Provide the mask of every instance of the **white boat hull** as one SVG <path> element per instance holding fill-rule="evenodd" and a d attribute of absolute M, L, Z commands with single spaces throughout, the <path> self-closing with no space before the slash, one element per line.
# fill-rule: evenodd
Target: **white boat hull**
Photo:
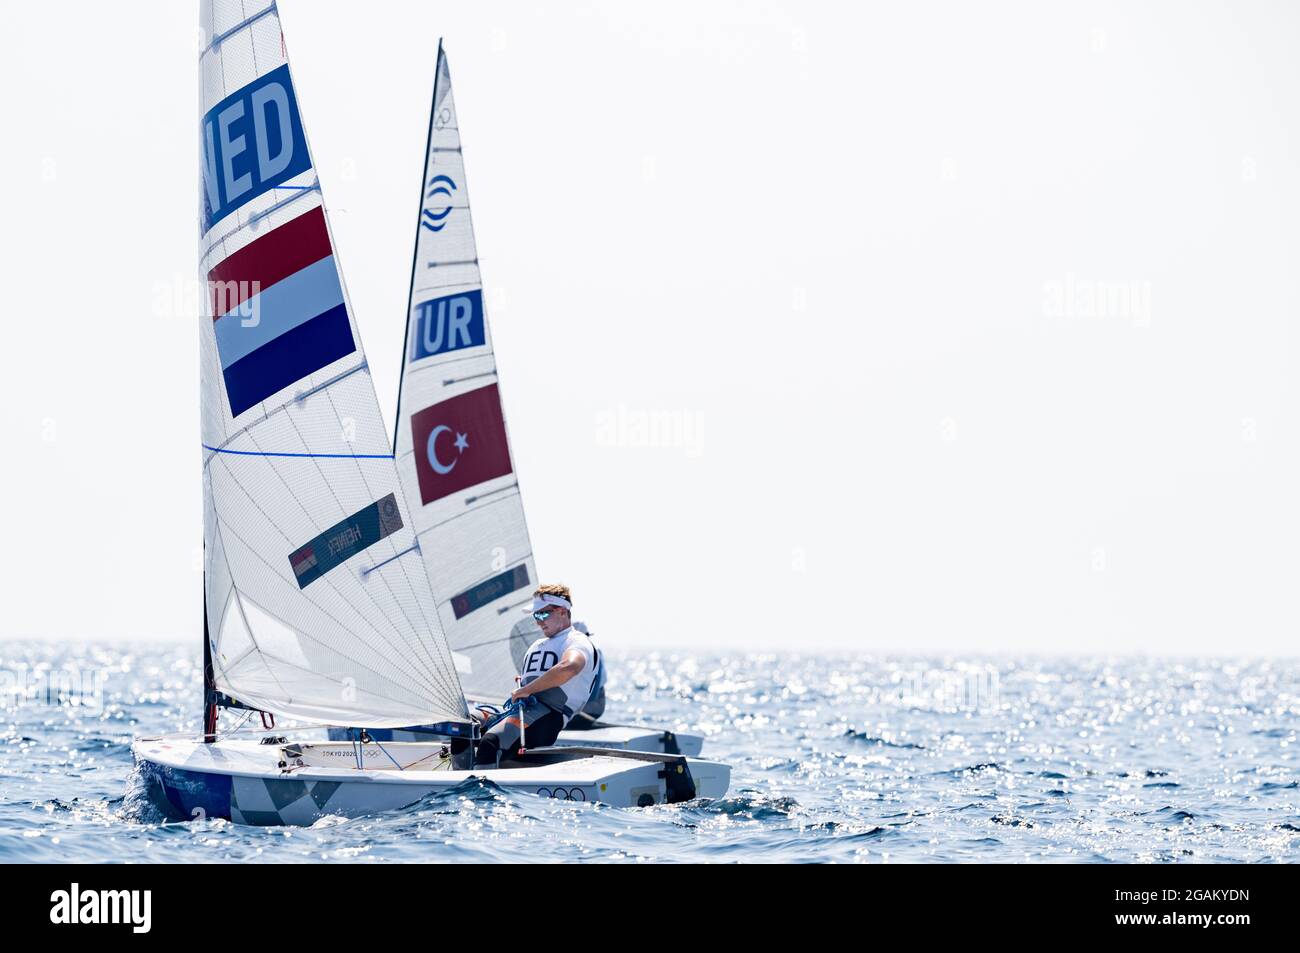
<path fill-rule="evenodd" d="M 400 744 L 366 745 L 364 768 L 355 767 L 355 761 L 337 766 L 286 764 L 281 747 L 250 740 L 221 740 L 207 745 L 198 740 L 142 739 L 133 743 L 133 756 L 153 799 L 170 816 L 179 819 L 222 817 L 238 823 L 261 825 L 309 825 L 326 816 L 354 817 L 400 809 L 439 792 L 448 791 L 472 779 L 485 779 L 507 791 L 574 801 L 596 801 L 623 808 L 687 800 L 686 794 L 706 798 L 722 797 L 729 787 L 730 767 L 721 763 L 651 754 L 550 748 L 528 753 L 536 764 L 466 771 L 412 767 L 399 771 L 382 751 L 386 748 L 403 764 L 410 760 Z M 378 766 L 381 756 L 388 767 Z"/>

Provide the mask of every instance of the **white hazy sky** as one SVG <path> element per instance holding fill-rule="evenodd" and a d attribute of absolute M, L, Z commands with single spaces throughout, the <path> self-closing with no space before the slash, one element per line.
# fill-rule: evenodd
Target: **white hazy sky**
<path fill-rule="evenodd" d="M 1300 353 L 1300 13 L 1292 3 L 356 3 L 283 0 L 280 7 L 296 85 L 351 296 L 386 413 L 393 413 L 434 53 L 441 34 L 450 58 L 507 417 L 541 575 L 566 581 L 606 645 L 970 651 L 1296 653 L 1300 616 Z M 8 637 L 200 639 L 201 499 L 197 368 L 197 4 L 7 4 L 1 47 L 0 247 L 7 315 L 0 394 L 3 434 L 0 630 Z M 641 440 L 648 418 L 674 424 Z"/>

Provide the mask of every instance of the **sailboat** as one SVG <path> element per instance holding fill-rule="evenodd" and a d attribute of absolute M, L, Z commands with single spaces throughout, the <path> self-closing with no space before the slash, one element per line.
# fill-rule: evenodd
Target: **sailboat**
<path fill-rule="evenodd" d="M 419 554 L 437 599 L 438 614 L 469 701 L 494 705 L 513 691 L 525 652 L 538 634 L 533 619 L 519 610 L 531 604 L 530 594 L 538 579 L 505 419 L 474 234 L 457 111 L 446 54 L 439 43 L 416 223 L 394 440 L 396 466 L 419 544 Z M 699 755 L 704 740 L 699 736 L 645 726 L 596 723 L 586 729 L 563 731 L 556 744 L 604 747 Z M 370 731 L 379 740 L 429 740 L 428 728 Z M 346 729 L 334 729 L 331 738 L 346 739 Z"/>
<path fill-rule="evenodd" d="M 209 290 L 200 320 L 202 467 L 204 499 L 204 700 L 202 733 L 136 739 L 131 750 L 150 798 L 175 818 L 220 817 L 247 824 L 309 824 L 326 815 L 355 816 L 399 808 L 480 777 L 508 791 L 635 807 L 724 795 L 729 784 L 728 766 L 681 755 L 580 746 L 531 748 L 492 767 L 459 770 L 447 744 L 437 740 L 383 741 L 370 734 L 412 725 L 434 726 L 442 737 L 475 740 L 460 670 L 478 678 L 446 638 L 424 551 L 451 544 L 422 540 L 377 401 L 302 120 L 276 6 L 202 2 L 200 272 Z M 263 731 L 222 730 L 220 714 L 240 711 L 263 718 Z M 352 728 L 348 740 L 319 740 L 330 725 Z M 274 718 L 293 720 L 304 727 L 275 730 Z M 471 556 L 447 549 L 448 562 Z"/>

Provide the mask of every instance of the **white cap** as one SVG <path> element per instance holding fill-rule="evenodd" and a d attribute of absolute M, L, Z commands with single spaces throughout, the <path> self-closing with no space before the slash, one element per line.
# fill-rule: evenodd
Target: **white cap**
<path fill-rule="evenodd" d="M 530 613 L 542 610 L 549 605 L 569 609 L 573 608 L 571 602 L 559 596 L 547 593 L 533 598 L 531 607 L 522 611 Z"/>

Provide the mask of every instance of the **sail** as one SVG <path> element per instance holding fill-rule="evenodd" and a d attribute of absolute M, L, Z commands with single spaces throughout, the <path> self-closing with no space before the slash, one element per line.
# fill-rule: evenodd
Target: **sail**
<path fill-rule="evenodd" d="M 475 245 L 457 115 L 446 56 L 440 44 L 416 231 L 395 439 L 397 467 L 449 644 L 456 654 L 462 683 L 470 698 L 499 702 L 514 689 L 519 660 L 536 633 L 533 621 L 520 613 L 536 584 L 536 572 L 508 438 Z"/>
<path fill-rule="evenodd" d="M 205 556 L 205 604 L 215 688 L 241 704 L 293 717 L 334 724 L 381 727 L 467 718 L 464 697 L 420 555 L 354 317 L 344 287 L 318 180 L 308 148 L 275 3 L 205 0 L 200 7 L 205 46 L 200 56 L 200 276 L 208 291 L 200 330 Z"/>

